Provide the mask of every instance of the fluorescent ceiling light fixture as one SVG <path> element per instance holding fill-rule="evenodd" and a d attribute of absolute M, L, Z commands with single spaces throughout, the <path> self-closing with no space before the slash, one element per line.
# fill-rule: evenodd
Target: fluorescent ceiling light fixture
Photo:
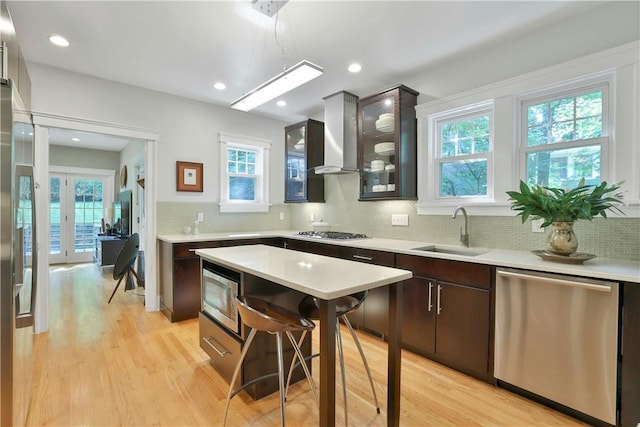
<path fill-rule="evenodd" d="M 352 73 L 356 73 L 360 72 L 362 68 L 360 64 L 356 63 L 352 63 L 348 68 L 348 71 Z"/>
<path fill-rule="evenodd" d="M 75 142 L 79 142 L 80 140 L 79 138 L 75 137 L 70 139 Z"/>
<path fill-rule="evenodd" d="M 58 35 L 53 35 L 49 37 L 49 41 L 55 45 L 61 47 L 68 47 L 69 45 L 69 41 L 68 43 L 67 39 L 62 36 Z"/>
<path fill-rule="evenodd" d="M 280 101 L 277 101 L 277 106 L 281 107 L 285 107 L 287 105 L 286 101 L 282 100 L 278 100 Z"/>
<path fill-rule="evenodd" d="M 236 100 L 231 104 L 231 108 L 246 112 L 275 98 L 323 74 L 323 68 L 304 60 L 295 65 L 274 77 Z"/>
<path fill-rule="evenodd" d="M 214 88 L 218 90 L 224 90 L 226 87 L 227 86 L 223 83 L 221 82 L 217 82 L 214 84 Z"/>

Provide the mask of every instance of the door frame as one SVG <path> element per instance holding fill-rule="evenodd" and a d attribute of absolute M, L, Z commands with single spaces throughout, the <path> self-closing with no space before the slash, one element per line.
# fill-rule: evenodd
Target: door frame
<path fill-rule="evenodd" d="M 34 128 L 34 178 L 36 185 L 36 212 L 49 212 L 49 155 L 48 128 L 59 128 L 112 135 L 145 142 L 145 227 L 146 231 L 145 242 L 145 311 L 159 311 L 159 297 L 156 266 L 157 250 L 156 240 L 157 236 L 156 227 L 157 169 L 157 146 L 160 132 L 126 125 L 115 124 L 34 111 L 32 113 Z M 49 216 L 44 214 L 40 219 L 37 233 L 38 251 L 37 274 L 40 282 L 36 299 L 34 332 L 39 333 L 48 330 L 49 304 Z"/>
<path fill-rule="evenodd" d="M 63 166 L 49 165 L 49 179 L 52 174 L 65 175 L 68 180 L 76 177 L 91 178 L 100 178 L 106 181 L 103 187 L 103 208 L 109 208 L 114 200 L 114 193 L 116 170 L 71 167 Z M 88 262 L 93 258 L 90 253 L 88 260 L 76 260 L 72 254 L 73 248 L 70 243 L 74 233 L 68 228 L 70 223 L 68 221 L 67 226 L 67 243 L 71 246 L 65 247 L 68 252 L 65 258 L 67 263 Z M 65 200 L 67 212 L 71 210 L 72 200 Z M 66 196 L 69 196 L 68 190 L 71 183 L 67 182 L 67 192 Z"/>

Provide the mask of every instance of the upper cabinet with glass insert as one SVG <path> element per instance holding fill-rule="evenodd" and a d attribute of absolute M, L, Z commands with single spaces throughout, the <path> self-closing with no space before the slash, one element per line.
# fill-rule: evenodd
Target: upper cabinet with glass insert
<path fill-rule="evenodd" d="M 358 166 L 360 170 L 360 200 L 409 199 L 417 199 L 416 159 L 417 155 L 416 124 L 416 108 L 418 92 L 403 85 L 399 85 L 372 96 L 360 99 L 358 106 Z"/>
<path fill-rule="evenodd" d="M 291 125 L 285 128 L 285 202 L 324 202 L 324 177 L 315 173 L 313 167 L 322 165 L 324 161 L 324 122 L 309 119 L 299 123 Z"/>

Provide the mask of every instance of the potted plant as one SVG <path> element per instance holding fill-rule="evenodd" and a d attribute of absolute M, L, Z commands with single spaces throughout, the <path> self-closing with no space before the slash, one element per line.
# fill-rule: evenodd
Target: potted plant
<path fill-rule="evenodd" d="M 530 186 L 520 180 L 520 192 L 514 191 L 508 191 L 511 203 L 511 209 L 517 211 L 523 223 L 530 217 L 534 219 L 543 219 L 542 227 L 552 226 L 545 241 L 545 250 L 560 255 L 570 255 L 577 250 L 578 242 L 573 229 L 574 222 L 581 219 L 591 220 L 598 215 L 607 218 L 606 212 L 610 209 L 619 214 L 624 214 L 616 205 L 622 202 L 622 193 L 618 191 L 622 183 L 610 185 L 605 181 L 597 185 L 585 185 L 583 177 L 575 188 L 566 190 L 558 188 L 552 188 L 536 185 Z"/>

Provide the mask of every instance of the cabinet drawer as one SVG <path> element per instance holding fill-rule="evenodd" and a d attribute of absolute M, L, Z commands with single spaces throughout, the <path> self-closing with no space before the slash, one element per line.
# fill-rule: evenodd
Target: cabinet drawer
<path fill-rule="evenodd" d="M 464 262 L 399 254 L 396 256 L 397 268 L 401 268 L 411 270 L 415 276 L 429 278 L 447 282 L 475 287 L 483 289 L 490 289 L 491 283 L 491 266 Z"/>
<path fill-rule="evenodd" d="M 342 254 L 342 258 L 350 260 L 390 267 L 395 267 L 395 254 L 393 253 L 374 250 L 354 248 L 349 246 L 348 248 L 343 248 Z"/>
<path fill-rule="evenodd" d="M 188 258 L 198 258 L 194 251 L 195 249 L 210 248 L 219 246 L 219 242 L 213 241 L 206 242 L 200 242 L 178 243 L 173 244 L 173 259 Z"/>
<path fill-rule="evenodd" d="M 210 362 L 214 367 L 227 382 L 230 382 L 236 364 L 239 359 L 242 347 L 242 343 L 222 329 L 205 315 L 199 312 L 199 324 L 200 346 L 210 357 Z M 235 387 L 240 386 L 241 375 L 239 375 Z"/>

